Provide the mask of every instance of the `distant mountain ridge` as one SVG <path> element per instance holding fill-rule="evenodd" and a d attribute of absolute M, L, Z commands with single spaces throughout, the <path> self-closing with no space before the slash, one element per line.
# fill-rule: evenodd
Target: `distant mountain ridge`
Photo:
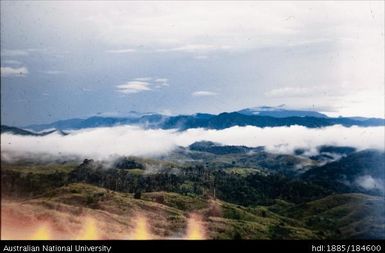
<path fill-rule="evenodd" d="M 303 110 L 290 110 L 280 107 L 260 106 L 262 107 L 246 108 L 236 112 L 246 115 L 250 115 L 269 116 L 278 118 L 293 117 L 312 117 L 323 118 L 327 118 L 327 115 L 315 111 Z"/>
<path fill-rule="evenodd" d="M 38 133 L 26 130 L 20 128 L 3 125 L 1 125 L 1 133 L 10 133 L 15 135 L 34 136 L 43 136 L 48 135 L 53 133 L 57 133 L 61 135 L 66 135 L 68 134 L 59 129 L 48 130 L 43 132 L 40 132 Z"/>
<path fill-rule="evenodd" d="M 329 117 L 321 113 L 313 111 L 297 110 L 288 110 L 278 107 L 258 107 L 245 109 L 235 112 L 225 112 L 215 115 L 216 114 L 199 113 L 191 115 L 184 115 L 168 116 L 156 113 L 152 114 L 131 113 L 128 117 L 113 117 L 95 116 L 84 119 L 77 118 L 57 121 L 47 124 L 36 124 L 23 127 L 21 128 L 37 131 L 42 131 L 48 129 L 73 130 L 86 128 L 107 127 L 122 125 L 134 125 L 146 128 L 174 129 L 183 130 L 194 128 L 221 129 L 237 126 L 276 127 L 298 125 L 313 128 L 325 127 L 339 124 L 347 127 L 354 126 L 385 126 L 385 119 L 376 118 L 350 117 L 336 117 L 338 118 Z"/>

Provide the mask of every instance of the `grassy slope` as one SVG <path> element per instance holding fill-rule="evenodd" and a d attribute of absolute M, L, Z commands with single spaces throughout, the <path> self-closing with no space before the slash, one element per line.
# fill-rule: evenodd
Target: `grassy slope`
<path fill-rule="evenodd" d="M 36 165 L 28 165 L 10 164 L 2 163 L 1 166 L 1 170 L 9 170 L 25 174 L 31 173 L 34 174 L 43 174 L 64 173 L 68 173 L 72 171 L 77 165 L 76 163 L 70 164 L 52 164 L 40 165 L 42 164 Z"/>
<path fill-rule="evenodd" d="M 128 235 L 138 214 L 147 218 L 151 225 L 150 229 L 155 236 L 160 238 L 179 237 L 185 232 L 187 217 L 192 213 L 196 213 L 203 217 L 207 238 L 226 239 L 238 238 L 251 239 L 268 239 L 276 236 L 274 228 L 281 227 L 286 230 L 285 239 L 317 238 L 311 231 L 300 226 L 300 221 L 295 224 L 280 216 L 268 212 L 262 215 L 261 210 L 241 207 L 217 200 L 212 200 L 186 196 L 174 193 L 158 192 L 143 194 L 142 199 L 134 199 L 131 194 L 115 192 L 83 183 L 75 183 L 55 189 L 39 197 L 21 202 L 6 201 L 4 206 L 5 214 L 12 212 L 21 217 L 33 216 L 32 220 L 38 220 L 40 216 L 55 221 L 54 224 L 65 224 L 67 232 L 79 222 L 73 216 L 80 217 L 91 216 L 96 218 L 100 224 L 108 224 L 108 229 L 102 230 L 104 237 L 114 236 L 116 238 L 122 238 L 125 233 Z M 58 225 L 57 230 L 63 229 Z M 28 214 L 24 213 L 24 209 Z"/>

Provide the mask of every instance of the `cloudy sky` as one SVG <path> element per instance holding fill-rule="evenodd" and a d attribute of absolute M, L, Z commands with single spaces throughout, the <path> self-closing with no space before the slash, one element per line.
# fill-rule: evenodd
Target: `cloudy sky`
<path fill-rule="evenodd" d="M 267 105 L 274 106 L 284 104 L 289 108 L 315 109 L 332 115 L 384 117 L 384 2 L 353 1 L 327 2 L 233 2 L 203 1 L 191 2 L 89 2 L 83 1 L 75 2 L 1 1 L 1 109 L 2 123 L 13 125 L 50 122 L 60 119 L 97 115 L 124 115 L 133 110 L 143 112 L 159 112 L 169 114 L 233 111 L 248 107 Z"/>

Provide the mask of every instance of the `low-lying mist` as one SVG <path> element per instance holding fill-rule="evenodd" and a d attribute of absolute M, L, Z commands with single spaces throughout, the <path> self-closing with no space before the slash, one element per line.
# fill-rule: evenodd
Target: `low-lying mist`
<path fill-rule="evenodd" d="M 300 148 L 305 149 L 309 153 L 317 153 L 317 147 L 322 145 L 351 146 L 359 150 L 371 148 L 384 150 L 384 127 L 345 127 L 336 125 L 323 128 L 308 128 L 301 126 L 279 127 L 271 127 L 261 128 L 252 126 L 240 127 L 233 127 L 221 130 L 191 129 L 182 132 L 175 130 L 147 129 L 131 126 L 121 126 L 105 128 L 96 128 L 73 131 L 66 135 L 55 133 L 44 136 L 24 136 L 5 133 L 1 134 L 1 158 L 8 161 L 31 156 L 51 156 L 56 157 L 75 156 L 81 159 L 86 158 L 92 158 L 98 160 L 106 160 L 120 156 L 135 156 L 152 157 L 166 154 L 172 151 L 178 146 L 187 146 L 197 141 L 211 141 L 227 145 L 242 145 L 251 147 L 264 146 L 267 151 L 275 153 L 292 154 L 294 150 Z"/>

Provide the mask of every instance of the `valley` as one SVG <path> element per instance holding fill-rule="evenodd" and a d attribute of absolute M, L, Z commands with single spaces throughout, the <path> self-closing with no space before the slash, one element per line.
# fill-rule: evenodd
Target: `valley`
<path fill-rule="evenodd" d="M 2 237 L 7 238 L 31 238 L 39 233 L 50 239 L 74 239 L 78 238 L 101 239 L 336 239 L 384 238 L 385 218 L 383 188 L 365 188 L 354 182 L 362 175 L 372 176 L 379 180 L 384 180 L 381 173 L 383 152 L 371 150 L 358 152 L 351 149 L 334 147 L 320 147 L 321 152 L 332 151 L 344 156 L 336 161 L 331 157 L 325 166 L 318 158 L 299 155 L 279 155 L 266 152 L 262 147 L 250 148 L 243 146 L 225 146 L 209 142 L 197 142 L 186 148 L 181 147 L 170 154 L 151 158 L 121 157 L 112 162 L 86 159 L 82 161 L 38 162 L 32 159 L 9 163 L 3 161 L 1 165 L 2 205 Z M 329 170 L 337 165 L 340 170 Z"/>

